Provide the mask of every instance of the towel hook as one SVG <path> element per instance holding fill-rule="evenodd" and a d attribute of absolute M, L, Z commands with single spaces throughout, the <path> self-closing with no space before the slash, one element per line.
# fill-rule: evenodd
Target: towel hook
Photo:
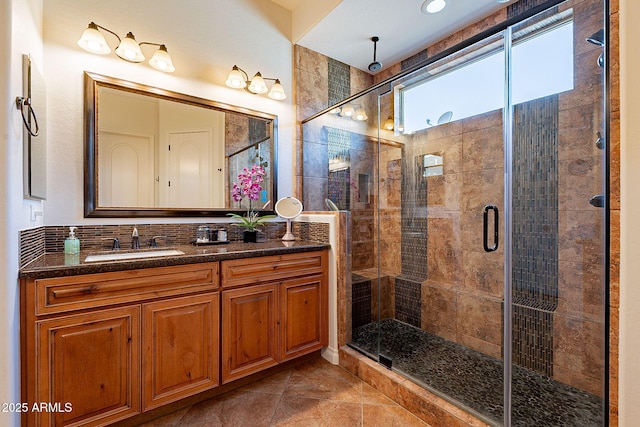
<path fill-rule="evenodd" d="M 39 133 L 39 127 L 36 115 L 31 104 L 31 98 L 16 97 L 16 109 L 20 110 L 23 122 L 27 130 L 31 136 L 37 137 Z M 33 116 L 35 127 L 35 131 L 33 131 L 26 118 L 29 116 Z M 24 106 L 28 106 L 28 115 L 27 117 L 25 117 Z"/>

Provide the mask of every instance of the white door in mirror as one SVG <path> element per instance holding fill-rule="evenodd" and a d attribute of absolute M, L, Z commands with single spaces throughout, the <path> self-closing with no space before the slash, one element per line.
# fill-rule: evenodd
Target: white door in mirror
<path fill-rule="evenodd" d="M 290 241 L 295 240 L 295 237 L 291 231 L 291 219 L 292 219 L 298 216 L 302 213 L 303 207 L 302 203 L 297 199 L 293 197 L 284 197 L 276 203 L 274 208 L 277 214 L 281 217 L 287 219 L 287 227 L 286 232 L 282 239 L 282 240 L 286 241 Z"/>

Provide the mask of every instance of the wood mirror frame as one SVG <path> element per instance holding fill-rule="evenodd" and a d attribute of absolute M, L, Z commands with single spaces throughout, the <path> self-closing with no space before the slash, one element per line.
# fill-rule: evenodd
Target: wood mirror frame
<path fill-rule="evenodd" d="M 176 102 L 198 107 L 236 114 L 250 118 L 261 119 L 268 123 L 268 131 L 271 141 L 268 177 L 268 181 L 271 185 L 268 192 L 271 201 L 277 200 L 277 116 L 245 108 L 132 82 L 93 73 L 85 72 L 84 81 L 85 100 L 84 105 L 84 132 L 85 136 L 84 153 L 84 217 L 218 217 L 225 216 L 229 213 L 243 214 L 247 209 L 229 207 L 230 201 L 225 208 L 215 208 L 128 207 L 100 206 L 98 196 L 98 111 L 98 95 L 100 88 L 104 87 Z M 225 185 L 226 201 L 230 196 L 230 185 Z M 272 214 L 274 210 L 256 210 L 265 214 Z M 225 155 L 225 169 L 228 162 Z"/>

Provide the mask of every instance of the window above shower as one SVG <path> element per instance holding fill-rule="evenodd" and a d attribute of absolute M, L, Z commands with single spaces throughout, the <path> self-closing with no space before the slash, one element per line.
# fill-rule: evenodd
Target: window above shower
<path fill-rule="evenodd" d="M 454 58 L 448 57 L 445 62 L 438 61 L 420 71 L 395 87 L 395 107 L 398 112 L 395 127 L 398 133 L 410 134 L 432 127 L 503 108 L 505 101 L 505 58 L 502 35 L 487 40 L 479 46 L 461 52 Z M 514 31 L 511 54 L 512 104 L 517 104 L 574 89 L 574 30 L 572 11 L 568 10 L 522 29 Z"/>

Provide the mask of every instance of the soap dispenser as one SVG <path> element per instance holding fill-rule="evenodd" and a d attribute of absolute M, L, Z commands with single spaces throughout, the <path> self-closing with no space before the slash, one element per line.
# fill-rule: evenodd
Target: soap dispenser
<path fill-rule="evenodd" d="M 75 235 L 75 231 L 78 227 L 69 227 L 70 233 L 69 231 L 69 236 L 64 242 L 64 254 L 79 254 L 80 250 L 80 241 Z"/>

